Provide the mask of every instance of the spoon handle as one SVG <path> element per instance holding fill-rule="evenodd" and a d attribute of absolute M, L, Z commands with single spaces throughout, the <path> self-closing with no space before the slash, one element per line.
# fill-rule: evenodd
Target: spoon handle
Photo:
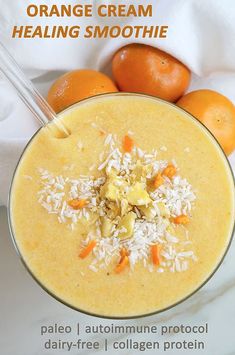
<path fill-rule="evenodd" d="M 59 130 L 61 130 L 64 135 L 68 136 L 70 134 L 60 120 L 56 120 L 57 117 L 54 111 L 34 86 L 32 83 L 25 75 L 14 59 L 4 45 L 0 42 L 0 71 L 15 89 L 22 100 L 38 120 L 43 127 L 53 120 Z"/>

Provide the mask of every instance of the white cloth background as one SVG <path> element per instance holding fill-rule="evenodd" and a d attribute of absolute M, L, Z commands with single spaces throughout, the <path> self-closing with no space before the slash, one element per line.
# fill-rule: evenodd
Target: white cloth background
<path fill-rule="evenodd" d="M 109 70 L 111 56 L 117 49 L 125 44 L 138 41 L 158 47 L 172 54 L 186 64 L 193 71 L 193 77 L 189 91 L 200 88 L 210 88 L 218 91 L 228 96 L 235 104 L 235 0 L 101 0 L 79 0 L 80 4 L 91 3 L 95 6 L 100 3 L 131 4 L 153 4 L 154 14 L 152 18 L 115 19 L 105 18 L 33 18 L 28 18 L 26 14 L 26 6 L 32 2 L 28 0 L 21 1 L 15 0 L 0 0 L 0 35 L 2 40 L 29 77 L 33 80 L 38 89 L 45 95 L 50 84 L 62 72 L 79 68 L 91 68 L 105 71 Z M 0 77 L 0 204 L 6 204 L 8 189 L 14 168 L 25 144 L 33 134 L 38 127 L 31 114 L 10 87 Z M 169 26 L 168 38 L 159 40 L 153 39 L 137 40 L 131 38 L 127 40 L 117 39 L 93 40 L 89 39 L 11 39 L 12 25 L 57 25 L 78 25 L 82 27 L 93 24 L 106 25 L 129 24 L 152 25 L 163 24 Z M 71 0 L 44 0 L 35 3 L 60 4 L 75 3 Z M 235 167 L 235 153 L 229 157 L 234 169 Z"/>

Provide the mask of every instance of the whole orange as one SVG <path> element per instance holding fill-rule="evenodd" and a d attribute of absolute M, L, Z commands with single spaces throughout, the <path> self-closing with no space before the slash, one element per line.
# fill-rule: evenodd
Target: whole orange
<path fill-rule="evenodd" d="M 57 113 L 63 110 L 69 106 L 83 99 L 100 94 L 104 93 L 117 92 L 118 90 L 114 83 L 109 77 L 102 73 L 94 70 L 85 70 L 77 70 L 71 71 L 63 75 L 56 80 L 53 84 L 49 90 L 47 99 L 49 103 L 55 111 Z"/>
<path fill-rule="evenodd" d="M 217 92 L 210 90 L 198 90 L 189 93 L 182 97 L 177 103 L 177 105 L 189 112 L 193 115 L 207 127 L 217 139 L 221 145 L 225 153 L 228 155 L 235 149 L 235 108 L 232 102 L 227 98 L 221 94 Z"/>
<path fill-rule="evenodd" d="M 169 101 L 174 102 L 181 97 L 189 85 L 191 74 L 188 68 L 174 57 L 158 49 L 151 46 L 140 44 L 130 44 L 117 51 L 112 60 L 112 70 L 115 81 L 121 91 L 125 91 L 143 93 L 156 96 Z"/>

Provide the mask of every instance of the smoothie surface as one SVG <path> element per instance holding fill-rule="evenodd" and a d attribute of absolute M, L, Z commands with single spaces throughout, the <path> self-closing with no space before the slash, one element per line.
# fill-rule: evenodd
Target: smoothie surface
<path fill-rule="evenodd" d="M 112 95 L 88 100 L 73 106 L 59 115 L 72 134 L 64 139 L 54 137 L 49 128 L 42 128 L 28 146 L 18 166 L 12 186 L 10 208 L 12 227 L 17 246 L 26 264 L 38 281 L 55 296 L 72 307 L 97 315 L 112 317 L 128 317 L 147 314 L 167 308 L 188 296 L 206 281 L 221 261 L 230 241 L 234 222 L 234 182 L 228 163 L 216 142 L 206 129 L 190 116 L 173 105 L 144 96 Z"/>

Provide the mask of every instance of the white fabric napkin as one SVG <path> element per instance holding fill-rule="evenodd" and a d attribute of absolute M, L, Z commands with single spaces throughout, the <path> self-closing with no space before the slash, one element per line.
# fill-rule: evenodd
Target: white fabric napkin
<path fill-rule="evenodd" d="M 168 52 L 186 64 L 193 71 L 193 76 L 189 91 L 200 88 L 210 88 L 218 91 L 227 96 L 235 103 L 235 9 L 234 0 L 117 0 L 79 1 L 80 4 L 123 4 L 153 4 L 153 18 L 96 18 L 59 18 L 55 17 L 29 18 L 26 14 L 26 8 L 32 0 L 19 1 L 15 0 L 8 1 L 0 0 L 0 36 L 6 46 L 41 92 L 45 95 L 51 82 L 64 71 L 80 68 L 91 68 L 109 72 L 112 54 L 120 47 L 128 43 L 139 42 L 155 46 Z M 0 204 L 6 204 L 8 191 L 13 172 L 24 146 L 39 126 L 30 113 L 11 88 L 0 77 Z M 83 28 L 87 25 L 125 25 L 129 24 L 136 25 L 169 25 L 168 39 L 106 39 L 101 40 L 80 38 L 76 39 L 11 39 L 12 25 L 66 25 L 79 25 Z M 49 4 L 73 4 L 75 2 L 62 0 L 51 1 L 47 0 L 43 2 Z M 235 154 L 231 154 L 230 160 L 235 170 Z"/>

